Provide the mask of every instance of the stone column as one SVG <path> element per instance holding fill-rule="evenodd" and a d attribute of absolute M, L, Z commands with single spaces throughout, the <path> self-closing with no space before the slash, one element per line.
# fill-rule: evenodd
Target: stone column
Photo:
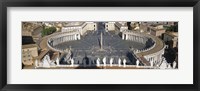
<path fill-rule="evenodd" d="M 96 61 L 98 67 L 99 65 L 100 67 L 100 61 L 99 57 Z"/>
<path fill-rule="evenodd" d="M 132 34 L 131 39 L 133 42 L 133 36 Z"/>
<path fill-rule="evenodd" d="M 79 41 L 81 38 L 79 33 L 78 36 Z"/>
<path fill-rule="evenodd" d="M 71 61 L 71 65 L 73 68 L 74 64 L 74 59 L 72 57 Z"/>
<path fill-rule="evenodd" d="M 128 38 L 128 34 L 126 34 L 126 41 Z"/>
<path fill-rule="evenodd" d="M 135 41 L 134 39 L 135 42 L 136 40 L 136 36 L 134 36 Z"/>
<path fill-rule="evenodd" d="M 92 60 L 89 61 L 89 66 L 93 65 L 92 64 Z"/>
<path fill-rule="evenodd" d="M 153 67 L 153 60 L 150 61 L 150 66 Z"/>
<path fill-rule="evenodd" d="M 162 60 L 162 52 L 160 55 L 160 60 Z"/>
<path fill-rule="evenodd" d="M 51 44 L 53 47 L 54 45 L 54 41 L 52 39 Z"/>
<path fill-rule="evenodd" d="M 119 57 L 118 61 L 118 65 L 120 68 L 121 64 L 121 59 Z"/>
<path fill-rule="evenodd" d="M 124 34 L 122 34 L 122 40 L 124 40 Z"/>
<path fill-rule="evenodd" d="M 137 43 L 137 36 L 135 36 L 135 40 Z"/>
<path fill-rule="evenodd" d="M 175 60 L 173 63 L 173 69 L 175 69 L 177 64 Z"/>
<path fill-rule="evenodd" d="M 106 65 L 106 57 L 104 57 L 103 60 L 104 68 Z"/>
<path fill-rule="evenodd" d="M 111 58 L 110 61 L 110 66 L 112 67 L 113 62 L 113 58 Z"/>
<path fill-rule="evenodd" d="M 83 66 L 86 67 L 86 61 L 83 61 Z"/>
<path fill-rule="evenodd" d="M 141 38 L 141 43 L 145 43 L 143 41 L 143 38 Z"/>
<path fill-rule="evenodd" d="M 139 67 L 139 63 L 140 63 L 138 59 L 137 59 L 136 63 L 136 67 Z"/>
<path fill-rule="evenodd" d="M 69 35 L 67 35 L 66 39 L 68 42 L 69 38 Z"/>
<path fill-rule="evenodd" d="M 54 41 L 53 46 L 55 46 L 57 42 L 57 40 L 55 38 Z"/>
<path fill-rule="evenodd" d="M 67 41 L 67 36 L 65 36 L 65 41 Z"/>
<path fill-rule="evenodd" d="M 57 57 L 56 62 L 57 66 L 61 65 L 59 63 L 59 59 Z"/>
<path fill-rule="evenodd" d="M 126 67 L 126 59 L 124 59 L 123 62 L 123 67 Z"/>
<path fill-rule="evenodd" d="M 65 36 L 65 43 L 67 40 L 67 36 Z"/>
<path fill-rule="evenodd" d="M 150 59 L 149 61 L 153 61 L 153 60 L 150 56 L 149 60 Z"/>
<path fill-rule="evenodd" d="M 155 56 L 153 56 L 152 59 L 155 65 L 157 64 L 156 61 Z"/>
<path fill-rule="evenodd" d="M 39 67 L 38 66 L 38 60 L 36 58 L 35 63 L 35 68 Z"/>
<path fill-rule="evenodd" d="M 140 42 L 140 37 L 138 35 L 138 42 Z"/>
<path fill-rule="evenodd" d="M 171 69 L 172 68 L 170 62 L 168 65 L 168 69 Z"/>
<path fill-rule="evenodd" d="M 63 42 L 65 42 L 65 36 L 63 36 Z"/>
<path fill-rule="evenodd" d="M 77 36 L 76 35 L 78 34 L 75 34 L 75 40 L 77 40 Z"/>
<path fill-rule="evenodd" d="M 65 41 L 67 41 L 67 36 L 65 36 Z"/>

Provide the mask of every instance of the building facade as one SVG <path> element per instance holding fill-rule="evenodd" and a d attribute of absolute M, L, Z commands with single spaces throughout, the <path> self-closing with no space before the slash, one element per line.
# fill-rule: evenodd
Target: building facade
<path fill-rule="evenodd" d="M 22 63 L 25 65 L 33 65 L 33 62 L 34 58 L 38 57 L 38 49 L 36 44 L 29 44 L 25 45 L 22 45 Z"/>
<path fill-rule="evenodd" d="M 114 31 L 115 29 L 115 22 L 108 22 L 106 23 L 105 24 L 105 30 L 110 31 Z"/>
<path fill-rule="evenodd" d="M 81 35 L 84 35 L 85 34 L 87 30 L 97 30 L 97 24 L 93 22 L 70 22 L 72 23 L 68 23 L 64 25 L 63 26 L 61 30 L 61 32 L 77 31 L 79 31 Z"/>
<path fill-rule="evenodd" d="M 166 42 L 168 42 L 169 47 L 172 48 L 178 47 L 178 33 L 176 32 L 168 32 L 164 33 L 163 41 L 164 40 Z"/>
<path fill-rule="evenodd" d="M 128 30 L 128 26 L 127 26 L 126 22 L 109 22 L 105 23 L 105 29 L 108 31 L 112 31 L 113 30 L 121 32 L 125 30 Z"/>
<path fill-rule="evenodd" d="M 150 26 L 148 27 L 148 31 L 151 33 L 149 34 L 159 37 L 163 36 L 161 35 L 166 32 L 166 29 L 163 28 L 163 25 L 158 25 L 154 26 Z"/>

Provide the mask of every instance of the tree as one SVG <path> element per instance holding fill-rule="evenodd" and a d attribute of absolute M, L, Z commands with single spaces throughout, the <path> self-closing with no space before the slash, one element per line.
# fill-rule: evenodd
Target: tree
<path fill-rule="evenodd" d="M 48 27 L 50 28 L 43 29 L 41 32 L 42 37 L 48 35 L 49 35 L 55 32 L 56 30 L 56 28 L 54 27 Z"/>
<path fill-rule="evenodd" d="M 167 31 L 174 32 L 178 32 L 178 24 L 174 25 L 168 26 L 165 26 L 166 30 Z"/>

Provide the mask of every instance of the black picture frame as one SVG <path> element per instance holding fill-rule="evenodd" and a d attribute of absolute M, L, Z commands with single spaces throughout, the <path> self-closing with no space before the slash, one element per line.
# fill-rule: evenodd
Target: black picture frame
<path fill-rule="evenodd" d="M 199 65 L 200 65 L 198 61 L 199 61 L 199 39 L 200 31 L 199 33 L 200 27 L 200 0 L 97 0 L 47 0 L 1 0 L 0 3 L 0 57 L 0 89 L 4 91 L 15 90 L 23 91 L 30 90 L 77 90 L 75 91 L 82 90 L 120 90 L 125 91 L 123 90 L 131 91 L 135 90 L 136 91 L 138 90 L 143 91 L 154 91 L 154 90 L 158 91 L 162 90 L 167 91 L 199 91 L 199 86 L 200 88 L 199 81 Z M 52 85 L 44 84 L 39 84 L 35 85 L 29 84 L 23 85 L 25 84 L 7 84 L 7 30 L 7 7 L 25 7 L 23 6 L 30 7 L 83 7 L 89 7 L 87 6 L 96 7 L 193 7 L 193 17 L 194 15 L 193 22 L 194 22 L 193 29 L 193 49 L 194 53 L 193 58 L 193 84 L 132 84 L 134 85 L 128 84 L 120 84 L 116 85 L 112 84 L 75 84 L 77 85 L 70 84 L 66 85 L 50 84 Z"/>

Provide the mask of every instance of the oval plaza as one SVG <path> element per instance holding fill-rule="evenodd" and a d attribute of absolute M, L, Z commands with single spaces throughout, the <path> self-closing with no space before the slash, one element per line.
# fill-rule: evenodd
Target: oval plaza
<path fill-rule="evenodd" d="M 166 45 L 162 40 L 157 37 L 145 32 L 141 32 L 129 30 L 125 22 L 72 22 L 62 26 L 61 32 L 57 32 L 49 35 L 45 41 L 50 51 L 51 50 L 59 53 L 59 56 L 55 60 L 51 60 L 48 54 L 44 56 L 44 58 L 38 63 L 37 67 L 44 68 L 54 67 L 67 68 L 110 68 L 150 68 L 148 69 L 155 68 L 162 68 L 166 69 L 171 67 L 169 63 L 168 64 L 164 56 Z"/>

